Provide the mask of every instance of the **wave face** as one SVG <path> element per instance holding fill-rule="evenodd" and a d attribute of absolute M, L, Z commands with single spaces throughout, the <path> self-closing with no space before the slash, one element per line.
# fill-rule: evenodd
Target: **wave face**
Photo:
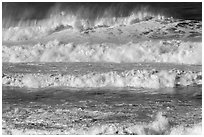
<path fill-rule="evenodd" d="M 178 18 L 183 19 L 187 19 L 202 20 L 202 3 L 9 3 L 3 2 L 3 28 L 7 28 L 13 26 L 32 26 L 38 24 L 38 26 L 42 22 L 47 22 L 43 25 L 45 25 L 49 22 L 55 22 L 54 25 L 58 20 L 67 21 L 70 25 L 75 19 L 75 22 L 82 20 L 89 22 L 89 25 L 98 24 L 101 22 L 112 24 L 115 24 L 119 22 L 126 22 L 127 18 L 141 19 L 152 16 L 162 16 Z"/>
<path fill-rule="evenodd" d="M 46 44 L 37 44 L 33 46 L 27 46 L 29 45 L 21 46 L 13 46 L 9 47 L 4 45 L 2 49 L 2 54 L 3 62 L 11 62 L 15 63 L 20 62 L 114 62 L 118 63 L 131 62 L 158 62 L 191 64 L 202 64 L 202 43 L 198 42 L 185 42 L 177 40 L 149 41 L 134 43 L 130 42 L 130 43 L 120 45 L 108 43 L 96 44 L 90 44 L 86 43 L 80 44 L 67 43 L 69 44 L 62 44 L 56 40 L 55 41 L 51 41 Z"/>

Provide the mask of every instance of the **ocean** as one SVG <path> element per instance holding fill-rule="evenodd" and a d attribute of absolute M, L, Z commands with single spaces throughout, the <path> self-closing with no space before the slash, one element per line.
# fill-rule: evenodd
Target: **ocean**
<path fill-rule="evenodd" d="M 99 135 L 109 134 L 120 135 L 143 135 L 162 134 L 160 135 L 202 134 L 202 10 L 202 2 L 186 2 L 164 3 L 160 2 L 152 3 L 147 2 L 143 3 L 116 3 L 112 2 L 100 3 L 95 2 L 77 3 L 55 3 L 3 2 L 2 13 L 3 22 L 2 27 L 2 130 L 3 134 L 21 135 L 26 134 L 32 135 L 36 134 L 73 135 L 77 134 L 84 135 L 90 134 Z"/>

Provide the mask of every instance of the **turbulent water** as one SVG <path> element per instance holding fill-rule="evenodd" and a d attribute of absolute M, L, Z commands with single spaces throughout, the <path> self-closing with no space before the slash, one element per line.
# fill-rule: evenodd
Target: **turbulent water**
<path fill-rule="evenodd" d="M 201 7 L 201 3 L 138 3 L 81 3 L 51 3 L 47 4 L 43 3 L 39 4 L 23 3 L 3 3 L 3 28 L 6 30 L 3 30 L 3 40 L 9 40 L 9 38 L 5 38 L 9 32 L 15 34 L 15 31 L 23 31 L 24 35 L 31 35 L 32 38 L 41 35 L 42 37 L 42 33 L 48 33 L 55 29 L 62 29 L 62 27 L 68 28 L 71 27 L 75 30 L 82 30 L 99 26 L 107 26 L 130 25 L 142 20 L 147 20 L 151 18 L 163 19 L 172 17 L 180 19 L 189 20 L 187 19 L 201 20 L 201 13 L 200 15 Z M 33 33 L 33 35 L 30 34 Z"/>
<path fill-rule="evenodd" d="M 51 41 L 45 45 L 43 44 L 37 44 L 33 46 L 13 46 L 11 47 L 3 46 L 2 50 L 3 62 L 63 62 L 109 62 L 122 63 L 126 62 L 130 63 L 145 62 L 162 62 L 190 64 L 195 64 L 199 65 L 202 64 L 202 43 L 198 42 L 185 42 L 174 40 L 168 41 L 149 41 L 134 43 L 131 42 L 123 45 L 119 45 L 109 43 L 95 44 L 91 45 L 86 43 L 84 44 L 76 44 L 70 43 L 66 44 L 62 44 L 58 41 Z"/>
<path fill-rule="evenodd" d="M 2 57 L 3 65 L 2 69 L 3 101 L 3 134 L 202 134 L 202 113 L 201 109 L 202 93 L 202 14 L 202 3 L 196 3 L 7 3 L 3 2 L 2 45 Z"/>
<path fill-rule="evenodd" d="M 202 76 L 202 72 L 183 72 L 179 70 L 169 70 L 171 71 L 163 70 L 160 71 L 152 69 L 153 70 L 134 70 L 126 71 L 119 73 L 115 71 L 111 71 L 106 73 L 102 72 L 92 72 L 94 73 L 89 72 L 88 74 L 82 75 L 62 74 L 39 74 L 41 73 L 33 74 L 18 74 L 14 75 L 14 74 L 9 75 L 5 74 L 2 79 L 3 85 L 9 86 L 26 87 L 34 88 L 53 87 L 57 87 L 61 86 L 64 87 L 87 88 L 119 87 L 148 88 L 157 88 L 155 89 L 163 88 L 184 86 L 199 85 L 201 84 Z"/>
<path fill-rule="evenodd" d="M 202 125 L 200 121 L 202 119 L 201 106 L 202 103 L 199 96 L 193 96 L 194 92 L 203 90 L 201 87 L 187 87 L 171 89 L 159 89 L 154 90 L 146 89 L 137 89 L 112 88 L 98 89 L 99 88 L 91 89 L 80 89 L 58 88 L 53 88 L 34 90 L 35 89 L 4 87 L 3 90 L 3 123 L 4 127 L 3 134 L 64 134 L 98 134 L 104 134 L 141 135 L 161 134 L 164 135 L 169 134 L 173 135 L 196 134 L 201 134 L 202 130 Z M 9 122 L 15 124 L 15 127 L 9 126 Z M 32 91 L 28 95 L 27 90 Z M 13 103 L 13 107 L 9 105 Z"/>
<path fill-rule="evenodd" d="M 3 3 L 3 21 L 8 27 L 3 24 L 3 62 L 114 62 L 118 63 L 129 62 L 165 62 L 183 64 L 201 64 L 202 46 L 201 40 L 202 32 L 202 25 L 200 19 L 200 15 L 195 13 L 200 11 L 199 3 L 193 3 L 191 7 L 189 3 L 182 3 L 184 8 L 174 7 L 175 5 L 170 3 L 169 7 L 164 4 L 159 5 L 163 8 L 157 10 L 158 4 L 151 4 L 139 3 L 135 4 L 119 3 L 103 3 L 100 9 L 100 4 L 92 4 L 88 3 L 84 4 L 76 4 L 72 3 L 68 4 L 64 4 L 60 3 L 47 5 L 45 11 L 40 11 L 39 16 L 37 10 L 41 5 L 36 5 L 29 9 L 30 3 L 20 5 L 16 4 Z M 175 14 L 172 7 L 176 10 L 180 9 L 189 12 L 197 6 L 197 11 L 192 12 L 191 15 L 187 16 L 181 12 L 178 19 L 170 16 Z M 13 8 L 14 12 L 20 6 L 27 7 L 15 13 L 9 9 Z M 194 18 L 198 20 L 189 20 L 196 14 Z M 41 12 L 46 14 L 41 16 Z M 171 10 L 167 11 L 168 7 Z"/>
<path fill-rule="evenodd" d="M 141 18 L 147 16 L 153 15 L 155 16 L 159 15 L 162 16 L 173 17 L 183 19 L 189 19 L 202 20 L 202 13 L 201 15 L 202 8 L 202 4 L 197 2 L 198 3 L 190 3 L 187 2 L 183 3 L 3 3 L 3 26 L 7 27 L 11 26 L 22 25 L 30 24 L 31 24 L 32 20 L 43 20 L 52 16 L 60 15 L 69 17 L 73 17 L 69 21 L 74 18 L 81 19 L 87 19 L 94 22 L 98 20 L 102 20 L 107 18 L 113 21 L 119 18 L 123 17 L 127 17 L 131 15 L 136 15 L 135 17 Z"/>

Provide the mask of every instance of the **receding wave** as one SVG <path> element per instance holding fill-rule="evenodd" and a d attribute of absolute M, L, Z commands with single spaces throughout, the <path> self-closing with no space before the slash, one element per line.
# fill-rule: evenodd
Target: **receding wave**
<path fill-rule="evenodd" d="M 94 44 L 83 43 L 81 44 L 67 43 L 69 44 L 63 44 L 56 40 L 48 42 L 47 44 L 37 44 L 33 46 L 29 45 L 19 46 L 2 46 L 2 54 L 3 62 L 64 62 L 114 62 L 118 63 L 127 62 L 161 62 L 183 64 L 202 64 L 202 42 L 187 42 L 176 40 L 147 41 L 135 43 L 130 42 L 126 44 L 119 45 L 110 43 Z"/>

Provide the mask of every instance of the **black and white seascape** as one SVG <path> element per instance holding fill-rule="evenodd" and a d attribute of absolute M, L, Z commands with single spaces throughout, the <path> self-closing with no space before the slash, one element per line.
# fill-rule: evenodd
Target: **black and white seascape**
<path fill-rule="evenodd" d="M 37 2 L 2 2 L 2 131 L 4 135 L 81 135 L 177 135 L 202 134 L 202 2 L 153 3 L 147 2 L 143 3 L 135 2 L 128 3 L 122 2 L 108 2 L 104 3 L 96 2 L 64 3 L 52 2 L 43 3 Z"/>

